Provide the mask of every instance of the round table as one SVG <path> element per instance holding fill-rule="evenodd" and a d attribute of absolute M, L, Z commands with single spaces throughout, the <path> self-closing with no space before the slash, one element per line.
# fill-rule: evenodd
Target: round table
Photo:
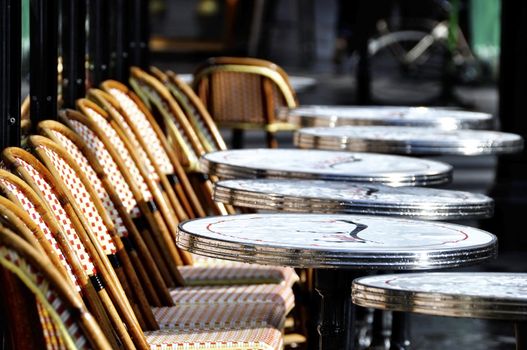
<path fill-rule="evenodd" d="M 276 210 L 292 212 L 334 213 L 397 216 L 429 220 L 441 220 L 478 219 L 491 217 L 493 213 L 494 202 L 492 198 L 484 195 L 467 192 L 415 187 L 393 187 L 377 184 L 356 183 L 316 180 L 260 179 L 235 179 L 218 181 L 215 185 L 214 190 L 214 199 L 223 203 L 241 207 L 264 210 Z"/>
<path fill-rule="evenodd" d="M 189 220 L 180 224 L 177 237 L 177 245 L 181 248 L 200 255 L 250 263 L 315 268 L 315 288 L 322 298 L 321 315 L 318 329 L 320 334 L 320 349 L 348 350 L 352 345 L 352 308 L 350 288 L 357 269 L 402 270 L 423 270 L 461 266 L 483 262 L 495 256 L 497 249 L 497 241 L 494 235 L 474 228 L 451 224 L 382 217 L 351 215 L 305 214 L 243 214 Z"/>
<path fill-rule="evenodd" d="M 525 347 L 525 321 L 527 321 L 527 273 L 471 273 L 414 273 L 373 276 L 356 279 L 353 283 L 352 294 L 353 302 L 360 306 L 397 311 L 412 312 L 434 315 L 458 317 L 467 317 L 506 320 L 517 322 L 517 329 L 518 345 Z M 519 325 L 523 328 L 519 333 Z"/>
<path fill-rule="evenodd" d="M 300 148 L 311 148 L 329 150 L 344 150 L 356 152 L 375 152 L 412 155 L 480 155 L 513 153 L 523 150 L 523 140 L 521 136 L 514 134 L 494 131 L 472 130 L 439 130 L 432 128 L 389 126 L 343 126 L 335 128 L 305 128 L 298 131 L 295 135 L 295 144 Z"/>
<path fill-rule="evenodd" d="M 330 127 L 348 125 L 388 125 L 399 126 L 430 127 L 449 130 L 456 129 L 493 129 L 493 120 L 491 114 L 442 108 L 422 107 L 394 107 L 382 106 L 364 107 L 342 106 L 327 106 L 308 105 L 295 108 L 280 108 L 278 115 L 280 119 L 285 120 L 300 127 Z"/>
<path fill-rule="evenodd" d="M 201 160 L 203 172 L 223 178 L 288 178 L 319 179 L 337 181 L 345 181 L 372 182 L 388 184 L 392 186 L 421 186 L 446 184 L 451 181 L 452 169 L 450 165 L 435 161 L 398 156 L 367 153 L 357 153 L 314 150 L 284 149 L 245 149 L 214 152 L 204 155 Z"/>

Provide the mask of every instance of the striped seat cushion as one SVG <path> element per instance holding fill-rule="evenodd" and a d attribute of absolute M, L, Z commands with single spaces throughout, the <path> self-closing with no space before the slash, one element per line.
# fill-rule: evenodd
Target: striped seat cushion
<path fill-rule="evenodd" d="M 187 286 L 216 285 L 262 284 L 279 284 L 290 287 L 298 281 L 298 277 L 294 269 L 286 267 L 280 267 L 256 265 L 251 264 L 238 263 L 234 265 L 214 266 L 204 266 L 200 267 L 194 266 L 180 266 L 178 268 Z"/>
<path fill-rule="evenodd" d="M 285 310 L 283 306 L 271 304 L 253 304 L 218 304 L 214 305 L 200 304 L 177 305 L 176 307 L 153 307 L 152 310 L 155 317 L 161 328 L 200 329 L 220 329 L 238 327 L 246 328 L 251 327 L 273 327 L 279 329 L 283 328 L 285 320 Z"/>
<path fill-rule="evenodd" d="M 227 304 L 250 303 L 267 303 L 277 305 L 285 309 L 286 314 L 290 312 L 293 307 L 295 302 L 293 293 L 291 288 L 277 284 L 256 284 L 245 286 L 204 286 L 176 288 L 169 291 L 176 305 L 183 304 Z"/>
<path fill-rule="evenodd" d="M 145 332 L 146 339 L 152 350 L 194 350 L 209 349 L 224 350 L 228 349 L 237 350 L 280 350 L 283 346 L 283 340 L 280 331 L 269 327 L 254 327 L 256 328 L 206 331 L 200 330 L 175 330 L 169 329 L 149 332 Z"/>

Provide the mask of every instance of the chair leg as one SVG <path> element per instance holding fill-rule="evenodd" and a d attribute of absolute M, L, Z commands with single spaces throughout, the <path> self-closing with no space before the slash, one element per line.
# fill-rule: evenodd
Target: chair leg
<path fill-rule="evenodd" d="M 278 148 L 278 143 L 276 139 L 275 133 L 270 132 L 266 132 L 266 136 L 267 146 L 269 148 Z"/>

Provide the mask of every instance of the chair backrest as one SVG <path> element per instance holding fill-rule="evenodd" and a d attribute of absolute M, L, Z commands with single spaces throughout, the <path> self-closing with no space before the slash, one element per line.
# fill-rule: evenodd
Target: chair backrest
<path fill-rule="evenodd" d="M 2 153 L 3 160 L 15 172 L 20 175 L 47 204 L 47 206 L 61 225 L 69 227 L 65 231 L 69 232 L 68 236 L 74 236 L 78 237 L 73 250 L 84 264 L 86 260 L 92 261 L 95 267 L 93 276 L 101 281 L 101 290 L 107 291 L 112 300 L 105 303 L 109 315 L 111 315 L 112 324 L 116 327 L 122 342 L 132 343 L 130 336 L 139 344 L 145 344 L 144 336 L 125 292 L 107 255 L 115 251 L 115 245 L 111 242 L 107 241 L 104 247 L 96 236 L 102 232 L 101 227 L 93 228 L 82 215 L 78 215 L 72 203 L 71 196 L 47 169 L 32 155 L 26 151 L 19 148 L 11 147 L 5 149 Z M 84 252 L 79 254 L 81 247 L 85 248 Z M 128 329 L 123 328 L 123 320 Z"/>
<path fill-rule="evenodd" d="M 138 68 L 133 67 L 131 71 L 130 83 L 139 94 L 147 99 L 150 103 L 159 113 L 162 117 L 160 121 L 172 147 L 179 151 L 181 162 L 189 171 L 195 171 L 199 169 L 199 158 L 205 153 L 205 149 L 202 144 L 200 139 L 178 103 L 173 99 L 168 89 L 158 80 Z"/>
<path fill-rule="evenodd" d="M 151 67 L 150 71 L 155 76 L 168 88 L 172 95 L 181 106 L 192 125 L 195 131 L 202 142 L 206 152 L 210 152 L 227 149 L 225 142 L 217 127 L 212 117 L 207 110 L 203 103 L 188 84 L 182 80 L 172 71 L 163 72 L 155 67 Z"/>
<path fill-rule="evenodd" d="M 107 90 L 90 89 L 87 96 L 102 107 L 131 141 L 140 145 L 151 161 L 157 166 L 156 170 L 160 174 L 162 184 L 169 180 L 178 196 L 178 199 L 186 209 L 190 217 L 204 216 L 205 213 L 191 185 L 174 149 L 172 149 L 161 131 L 159 126 L 144 105 L 136 103 L 140 100 L 134 95 L 128 95 L 129 91 L 118 82 L 104 82 Z M 126 102 L 124 108 L 115 96 Z M 166 175 L 166 180 L 162 175 Z"/>
<path fill-rule="evenodd" d="M 141 275 L 141 280 L 147 283 L 152 283 L 154 291 L 149 297 L 153 306 L 172 305 L 172 300 L 167 293 L 167 287 L 149 249 L 140 232 L 141 228 L 136 226 L 127 208 L 123 203 L 104 169 L 81 139 L 71 130 L 64 125 L 55 121 L 44 121 L 38 124 L 38 132 L 59 144 L 70 155 L 93 188 L 96 192 L 96 196 L 102 201 L 103 205 L 110 216 L 129 251 L 132 257 L 135 258 L 130 244 L 125 243 L 129 236 L 133 242 L 133 246 L 137 247 L 140 263 L 136 264 L 136 268 Z M 137 204 L 129 187 L 124 183 L 130 197 L 134 202 L 133 207 L 137 209 Z M 119 171 L 118 176 L 124 181 Z M 148 288 L 146 292 L 151 292 Z"/>
<path fill-rule="evenodd" d="M 120 220 L 121 230 L 125 232 L 126 236 L 119 233 L 100 199 L 84 174 L 75 161 L 61 146 L 42 136 L 35 135 L 30 137 L 29 142 L 37 155 L 55 177 L 57 186 L 62 186 L 77 214 L 93 232 L 92 237 L 96 237 L 104 252 L 112 261 L 112 266 L 116 273 L 117 277 L 121 283 L 128 298 L 138 306 L 137 310 L 141 315 L 145 323 L 149 329 L 157 329 L 158 325 L 151 311 L 143 286 L 138 277 L 128 253 L 133 253 L 134 250 L 127 237 L 128 233 L 121 218 L 113 206 L 115 213 Z"/>
<path fill-rule="evenodd" d="M 0 170 L 0 191 L 14 203 L 15 203 L 27 213 L 35 224 L 36 223 L 53 250 L 53 253 L 58 256 L 61 263 L 67 271 L 72 283 L 80 287 L 87 285 L 89 276 L 96 274 L 97 270 L 74 229 L 73 225 L 65 213 L 61 217 L 60 224 L 47 205 L 27 183 L 18 177 L 4 170 Z M 72 247 L 75 247 L 75 253 Z"/>
<path fill-rule="evenodd" d="M 93 102 L 86 99 L 81 99 L 77 101 L 78 108 L 94 122 L 95 122 L 110 140 L 120 139 L 116 141 L 129 146 L 130 153 L 136 153 L 139 161 L 143 164 L 146 171 L 145 175 L 154 183 L 160 183 L 161 189 L 167 196 L 172 207 L 180 220 L 188 219 L 186 218 L 195 216 L 186 198 L 179 198 L 176 194 L 166 174 L 173 174 L 174 169 L 167 158 L 168 162 L 163 162 L 165 165 L 163 170 L 150 150 L 132 131 L 130 127 L 121 114 L 116 108 L 120 108 L 118 102 L 110 95 L 101 90 L 95 89 L 90 89 L 88 95 L 98 102 L 107 113 L 98 113 L 94 107 L 99 107 Z"/>
<path fill-rule="evenodd" d="M 201 192 L 204 206 L 209 208 L 214 214 L 230 214 L 234 213 L 231 207 L 227 208 L 223 203 L 217 203 L 212 200 L 212 184 L 208 178 L 199 173 L 200 166 L 198 160 L 205 152 L 198 137 L 178 104 L 173 98 L 168 90 L 154 77 L 136 68 L 132 70 L 133 74 L 130 81 L 141 94 L 152 102 L 160 112 L 169 138 L 176 149 L 184 150 L 185 158 L 184 164 Z M 108 90 L 112 89 L 112 86 L 117 85 L 112 83 L 107 86 Z M 123 94 L 115 88 L 113 88 L 115 94 Z"/>
<path fill-rule="evenodd" d="M 137 164 L 141 164 L 136 154 L 133 158 L 130 146 L 126 147 L 122 140 L 117 136 L 112 143 L 102 130 L 88 117 L 78 112 L 71 110 L 65 110 L 60 116 L 85 142 L 94 152 L 102 165 L 113 160 L 117 165 L 121 173 L 130 186 L 141 210 L 153 231 L 152 237 L 156 240 L 156 245 L 162 255 L 169 273 L 163 277 L 170 287 L 174 282 L 183 283 L 182 278 L 175 266 L 184 264 L 182 260 L 172 238 L 159 208 L 166 207 L 158 186 L 151 181 L 145 174 L 144 168 L 140 169 Z M 93 114 L 100 114 L 105 112 L 92 103 Z M 157 191 L 158 195 L 154 197 L 151 191 Z M 106 160 L 99 157 L 110 155 Z"/>
<path fill-rule="evenodd" d="M 194 88 L 214 119 L 220 123 L 249 123 L 257 125 L 264 125 L 276 123 L 275 113 L 276 109 L 283 106 L 296 107 L 297 103 L 295 94 L 284 71 L 274 63 L 260 59 L 229 57 L 215 57 L 209 59 L 203 64 L 198 67 L 194 74 Z"/>
<path fill-rule="evenodd" d="M 80 289 L 76 278 L 73 274 L 70 267 L 65 261 L 64 256 L 58 246 L 58 244 L 45 223 L 42 223 L 46 230 L 46 234 L 32 218 L 31 218 L 27 212 L 5 197 L 0 196 L 0 223 L 4 226 L 10 229 L 21 236 L 24 240 L 30 244 L 36 249 L 46 255 L 58 272 L 62 274 L 71 285 L 79 291 Z M 37 211 L 36 215 L 41 218 Z"/>
<path fill-rule="evenodd" d="M 103 334 L 104 334 L 85 307 L 78 295 L 56 270 L 49 265 L 48 260 L 29 244 L 6 228 L 0 228 L 0 264 L 5 268 L 15 274 L 33 294 L 38 303 L 39 313 L 45 318 L 43 327 L 45 330 L 44 337 L 48 349 L 108 349 L 112 347 Z M 52 332 L 49 327 L 50 322 L 53 326 Z"/>

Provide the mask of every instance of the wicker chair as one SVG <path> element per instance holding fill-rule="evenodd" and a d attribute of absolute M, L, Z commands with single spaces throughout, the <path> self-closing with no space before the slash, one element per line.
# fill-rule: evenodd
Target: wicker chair
<path fill-rule="evenodd" d="M 189 219 L 198 216 L 203 216 L 204 212 L 189 181 L 183 171 L 178 172 L 176 168 L 171 162 L 167 153 L 163 149 L 159 140 L 155 139 L 153 144 L 145 141 L 142 137 L 138 137 L 134 131 L 134 124 L 130 125 L 120 111 L 120 105 L 114 97 L 104 91 L 97 89 L 89 89 L 87 95 L 88 99 L 96 103 L 107 112 L 107 119 L 114 129 L 121 130 L 123 135 L 127 137 L 130 142 L 138 152 L 140 156 L 151 171 L 149 171 L 151 176 L 159 177 L 161 183 L 169 197 L 172 203 L 183 206 Z M 176 165 L 181 168 L 179 164 Z"/>
<path fill-rule="evenodd" d="M 110 140 L 117 135 L 125 145 L 129 144 L 133 148 L 132 152 L 136 152 L 141 163 L 146 165 L 146 175 L 155 183 L 159 183 L 163 194 L 180 221 L 189 218 L 194 218 L 195 214 L 194 210 L 182 188 L 179 178 L 174 173 L 174 169 L 164 152 L 162 155 L 163 162 L 158 162 L 155 155 L 157 152 L 151 151 L 152 147 L 148 147 L 141 143 L 132 131 L 117 108 L 119 108 L 118 102 L 111 96 L 101 90 L 90 89 L 89 96 L 96 101 L 98 105 L 91 101 L 86 99 L 81 99 L 77 101 L 77 105 L 78 109 L 96 123 L 104 131 L 110 128 L 114 130 L 106 133 Z M 105 113 L 100 113 L 99 105 L 103 108 Z"/>
<path fill-rule="evenodd" d="M 208 112 L 203 103 L 188 84 L 178 78 L 176 74 L 171 71 L 164 72 L 152 66 L 150 70 L 153 75 L 168 88 L 171 94 L 179 104 L 192 125 L 194 130 L 197 134 L 206 152 L 210 152 L 222 150 L 226 150 L 227 147 L 212 117 Z"/>
<path fill-rule="evenodd" d="M 268 61 L 250 58 L 219 57 L 209 59 L 196 70 L 194 76 L 194 88 L 208 110 L 220 127 L 227 127 L 235 130 L 234 148 L 241 148 L 241 130 L 257 129 L 266 131 L 268 148 L 277 148 L 277 142 L 274 134 L 279 131 L 291 131 L 295 129 L 293 125 L 278 121 L 275 114 L 277 108 L 282 106 L 293 107 L 297 106 L 296 96 L 288 81 L 287 75 L 280 67 Z"/>
<path fill-rule="evenodd" d="M 66 113 L 70 125 L 78 132 L 87 127 L 106 145 L 106 148 L 115 148 L 116 152 L 116 157 L 120 157 L 126 167 L 138 182 L 142 192 L 144 193 L 143 197 L 148 198 L 153 205 L 151 212 L 158 225 L 158 230 L 163 241 L 159 243 L 161 249 L 166 249 L 172 260 L 166 260 L 175 266 L 187 264 L 191 264 L 192 261 L 189 254 L 178 249 L 175 245 L 175 235 L 177 231 L 178 220 L 185 219 L 186 217 L 182 210 L 181 206 L 176 208 L 172 207 L 170 201 L 157 181 L 160 177 L 155 177 L 151 175 L 144 165 L 136 150 L 127 138 L 123 135 L 122 130 L 116 130 L 107 122 L 108 114 L 94 103 L 82 98 L 77 104 L 84 114 L 81 116 L 71 113 Z M 133 181 L 130 177 L 127 181 Z"/>
<path fill-rule="evenodd" d="M 172 124 L 164 124 L 161 120 L 162 128 L 136 95 L 123 85 L 115 81 L 107 81 L 102 84 L 102 88 L 111 95 L 119 102 L 121 113 L 139 138 L 143 139 L 146 143 L 158 150 L 153 152 L 156 156 L 158 162 L 162 162 L 161 156 L 163 152 L 167 155 L 174 168 L 180 169 L 184 173 L 182 166 L 193 172 L 191 178 L 198 193 L 202 192 L 205 186 L 210 185 L 200 172 L 196 175 L 198 157 L 192 151 L 194 147 L 199 147 L 199 141 L 195 135 L 187 134 L 188 124 L 183 132 L 176 131 L 175 137 L 180 138 L 175 142 L 166 138 L 161 129 L 170 126 L 170 130 L 174 131 L 175 129 Z M 223 206 L 224 205 L 212 205 L 215 214 L 224 214 L 228 213 Z M 207 195 L 201 198 L 201 203 L 212 204 L 203 199 L 211 197 Z M 196 186 L 196 177 L 200 178 Z M 186 175 L 181 175 L 182 178 L 186 178 Z M 201 217 L 206 214 L 202 211 Z"/>
<path fill-rule="evenodd" d="M 118 191 L 113 187 L 109 177 L 116 175 L 106 172 L 95 156 L 75 133 L 64 125 L 54 121 L 43 121 L 38 126 L 39 132 L 62 146 L 75 161 L 94 189 L 121 235 L 132 240 L 132 243 L 127 245 L 129 254 L 132 259 L 135 268 L 143 283 L 151 306 L 172 305 L 172 299 L 166 291 L 168 287 L 158 266 L 162 261 L 157 247 L 150 237 L 146 239 L 142 236 L 150 235 L 145 228 L 141 227 L 142 221 L 138 219 L 141 214 L 130 189 L 124 181 L 125 191 Z M 125 195 L 130 193 L 130 199 Z"/>
<path fill-rule="evenodd" d="M 282 267 L 269 267 L 227 262 L 222 266 L 211 266 L 209 259 L 203 264 L 196 266 L 180 266 L 175 273 L 179 270 L 184 281 L 179 284 L 190 285 L 221 285 L 261 283 L 278 283 L 290 286 L 296 282 L 298 278 L 293 269 Z M 108 177 L 114 187 L 119 189 L 118 194 L 131 198 L 123 192 L 127 189 L 133 191 L 133 195 L 137 200 L 142 212 L 148 217 L 148 210 L 154 206 L 148 205 L 142 195 L 142 191 L 134 190 L 137 181 L 145 181 L 140 177 L 136 178 L 138 171 L 135 176 L 131 175 L 129 169 L 110 143 L 99 136 L 89 127 L 93 126 L 86 117 L 74 111 L 66 111 L 65 114 L 71 125 L 75 127 L 82 139 L 89 145 L 105 170 L 110 176 Z M 168 268 L 174 269 L 175 264 L 166 264 Z M 151 225 L 155 231 L 156 220 Z M 160 235 L 154 235 L 154 239 L 160 237 Z M 175 284 L 166 283 L 169 287 Z M 53 130 L 60 132 L 59 128 Z M 134 166 L 133 162 L 128 164 Z"/>
<path fill-rule="evenodd" d="M 166 335 L 169 341 L 176 341 L 181 334 L 188 332 L 180 329 L 202 330 L 205 342 L 210 334 L 214 340 L 214 333 L 237 331 L 256 327 L 260 331 L 271 331 L 267 326 L 273 326 L 279 329 L 283 323 L 284 314 L 273 305 L 267 304 L 219 305 L 215 306 L 215 313 L 211 314 L 209 305 L 202 306 L 193 304 L 192 305 L 152 309 L 156 319 L 162 327 L 167 328 L 177 327 L 177 329 L 167 329 L 163 331 L 146 332 L 146 336 L 151 335 L 149 342 L 156 342 L 161 335 Z M 36 186 L 48 196 L 52 196 L 54 188 L 63 191 L 76 191 L 80 194 L 76 199 L 83 198 L 82 205 L 89 206 L 89 190 L 79 182 L 69 182 L 68 190 L 58 181 L 54 182 L 50 176 L 46 175 L 36 161 L 31 159 L 30 155 L 19 149 L 9 148 L 4 153 L 5 157 L 8 162 L 19 160 L 23 169 L 18 169 L 21 174 L 28 173 L 31 177 L 26 180 L 35 182 Z M 40 141 L 37 147 L 40 155 L 44 158 L 48 155 L 50 163 L 54 157 L 51 152 L 52 144 L 50 140 L 41 137 L 32 139 L 32 142 Z M 97 217 L 98 210 L 94 206 L 89 212 L 89 216 L 83 217 L 91 227 L 100 227 L 105 221 Z M 56 178 L 62 172 L 72 178 L 73 170 L 67 167 L 71 164 L 63 162 L 55 162 L 56 168 Z M 104 244 L 108 245 L 108 237 L 102 237 L 102 230 L 95 235 L 91 234 L 90 238 L 95 246 Z M 111 273 L 107 273 L 105 279 L 118 286 L 120 281 Z M 63 198 L 62 203 L 76 207 L 74 203 L 68 203 L 68 198 Z M 134 337 L 137 342 L 136 346 L 140 347 L 142 343 L 141 339 Z M 133 317 L 134 311 L 128 304 L 128 311 Z M 99 258 L 105 261 L 106 255 L 99 253 Z M 82 222 L 81 209 L 77 208 L 77 212 Z M 25 161 L 31 162 L 31 168 L 24 164 Z M 64 174 L 60 177 L 64 180 Z M 66 193 L 66 197 L 72 196 Z"/>
<path fill-rule="evenodd" d="M 95 317 L 104 330 L 106 335 L 112 344 L 116 345 L 117 341 L 113 335 L 112 328 L 124 338 L 123 343 L 131 345 L 132 341 L 122 325 L 122 321 L 110 317 L 118 313 L 110 299 L 108 292 L 88 254 L 75 231 L 72 229 L 73 225 L 67 216 L 61 220 L 61 224 L 57 221 L 47 205 L 31 188 L 27 183 L 14 175 L 4 170 L 0 170 L 0 189 L 3 194 L 26 212 L 37 225 L 42 234 L 38 237 L 44 236 L 54 251 L 49 256 L 56 255 L 66 271 L 66 275 L 71 283 L 81 295 L 86 302 L 90 311 Z M 43 244 L 40 245 L 48 253 Z M 76 247 L 75 252 L 71 247 Z M 53 262 L 55 259 L 50 258 Z"/>
<path fill-rule="evenodd" d="M 123 289 L 117 278 L 112 266 L 105 253 L 113 249 L 110 243 L 104 250 L 99 241 L 94 237 L 92 232 L 85 229 L 86 225 L 77 216 L 73 207 L 65 194 L 58 188 L 52 185 L 54 176 L 39 162 L 30 154 L 20 148 L 8 148 L 3 151 L 2 155 L 5 163 L 24 179 L 29 186 L 35 191 L 45 204 L 44 206 L 60 224 L 68 236 L 72 248 L 64 247 L 63 254 L 74 253 L 82 263 L 82 269 L 88 272 L 90 279 L 97 278 L 104 288 L 104 292 L 98 291 L 99 296 L 111 321 L 113 326 L 122 342 L 132 348 L 134 343 L 142 340 L 142 330 Z M 72 265 L 72 269 L 76 266 Z M 76 272 L 80 275 L 80 271 Z"/>
<path fill-rule="evenodd" d="M 212 183 L 199 172 L 199 158 L 205 153 L 205 149 L 198 135 L 177 102 L 172 97 L 169 91 L 155 78 L 149 75 L 137 68 L 133 68 L 130 81 L 135 90 L 160 113 L 162 117 L 160 122 L 168 136 L 168 140 L 173 147 L 179 150 L 183 158 L 182 162 L 185 166 L 196 187 L 199 188 L 202 200 L 214 214 L 234 214 L 232 207 L 212 201 Z"/>
<path fill-rule="evenodd" d="M 249 301 L 255 303 L 272 303 L 278 308 L 285 308 L 286 313 L 290 311 L 294 304 L 292 292 L 289 287 L 277 285 L 258 285 L 254 286 L 243 286 L 227 288 L 221 287 L 207 287 L 179 288 L 169 291 L 174 302 L 170 301 L 169 306 L 175 303 L 179 305 L 191 303 L 195 304 L 202 303 L 206 304 L 245 303 Z M 81 168 L 77 164 L 79 158 L 72 158 L 67 151 L 57 144 L 46 138 L 38 136 L 31 136 L 30 143 L 42 160 L 52 172 L 57 174 L 72 190 L 78 188 L 75 200 L 79 202 L 78 196 L 85 202 L 90 197 L 101 214 L 106 212 L 106 205 L 102 203 L 98 204 L 98 198 L 102 191 L 103 198 L 110 200 L 108 193 L 102 187 L 102 183 L 96 181 L 100 190 L 92 189 L 92 181 L 83 175 L 94 172 L 84 158 L 85 167 Z M 126 228 L 123 224 L 123 220 L 116 212 L 112 217 L 116 218 L 115 222 L 120 224 L 119 232 L 126 233 Z M 74 175 L 67 168 L 80 175 L 78 180 L 83 184 L 73 184 L 71 179 Z M 93 220 L 96 216 L 90 211 L 82 210 L 85 216 L 89 215 L 88 220 Z M 106 219 L 104 225 L 112 225 Z M 88 207 L 86 203 L 76 203 Z M 115 211 L 114 205 L 109 207 Z M 84 192 L 84 186 L 89 195 Z M 226 294 L 221 296 L 222 292 Z M 182 296 L 181 300 L 178 296 Z M 221 301 L 228 300 L 228 302 Z"/>
<path fill-rule="evenodd" d="M 111 343 L 105 338 L 104 333 L 87 310 L 82 301 L 70 284 L 66 283 L 62 275 L 49 264 L 49 260 L 36 249 L 6 227 L 0 227 L 0 264 L 6 271 L 10 271 L 11 281 L 6 283 L 4 270 L 2 287 L 12 291 L 16 284 L 12 283 L 14 278 L 21 282 L 30 293 L 25 293 L 18 288 L 19 293 L 10 293 L 4 302 L 9 310 L 6 315 L 15 317 L 7 323 L 11 325 L 17 324 L 12 329 L 20 333 L 11 337 L 13 348 L 40 348 L 45 347 L 49 349 L 112 349 Z M 33 315 L 38 315 L 40 325 L 29 328 L 22 327 L 20 320 L 27 320 Z M 38 340 L 43 340 L 39 345 Z"/>

